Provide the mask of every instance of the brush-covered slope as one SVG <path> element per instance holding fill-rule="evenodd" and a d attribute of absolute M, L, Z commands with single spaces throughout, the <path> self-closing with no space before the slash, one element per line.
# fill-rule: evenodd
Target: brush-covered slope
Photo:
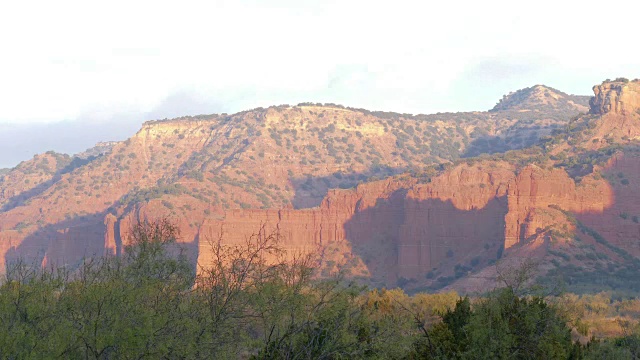
<path fill-rule="evenodd" d="M 556 89 L 542 85 L 535 85 L 535 86 L 518 90 L 503 96 L 490 112 L 511 111 L 525 113 L 537 114 L 536 118 L 542 118 L 547 117 L 559 120 L 571 115 L 577 108 L 585 112 L 589 110 L 589 96 L 570 95 Z"/>
<path fill-rule="evenodd" d="M 50 181 L 59 173 L 68 167 L 72 162 L 71 157 L 65 154 L 58 154 L 54 152 L 47 152 L 47 153 L 34 156 L 33 159 L 21 163 L 13 169 L 6 169 L 0 176 L 0 207 L 5 209 L 15 206 L 29 197 L 29 193 L 33 193 L 36 189 L 48 186 Z"/>

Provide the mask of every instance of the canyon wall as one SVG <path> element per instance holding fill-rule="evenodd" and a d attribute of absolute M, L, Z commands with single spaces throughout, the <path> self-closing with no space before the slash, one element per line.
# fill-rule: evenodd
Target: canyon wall
<path fill-rule="evenodd" d="M 472 167 L 460 166 L 436 178 L 430 183 L 416 186 L 409 191 L 404 209 L 405 219 L 400 231 L 398 264 L 400 276 L 407 278 L 417 278 L 437 268 L 449 259 L 454 263 L 467 263 L 476 256 L 483 256 L 484 247 L 497 249 L 503 243 L 504 233 L 504 217 L 507 210 L 506 195 L 507 183 L 514 175 L 510 165 L 504 163 L 497 163 L 490 167 L 476 166 Z"/>
<path fill-rule="evenodd" d="M 613 244 L 640 255 L 640 225 L 637 221 L 637 204 L 640 200 L 636 190 L 640 184 L 640 155 L 618 153 L 607 163 L 595 169 L 605 178 L 585 177 L 577 184 L 563 169 L 530 165 L 517 172 L 513 165 L 503 162 L 489 161 L 458 165 L 424 183 L 410 177 L 384 180 L 360 185 L 352 190 L 330 190 L 319 207 L 308 209 L 237 209 L 214 212 L 200 220 L 181 217 L 173 218 L 180 229 L 179 242 L 200 271 L 213 261 L 212 243 L 220 239 L 224 245 L 242 244 L 252 235 L 278 233 L 281 247 L 291 254 L 316 253 L 325 261 L 340 266 L 349 265 L 353 275 L 371 278 L 381 285 L 393 286 L 399 278 L 421 279 L 433 269 L 453 268 L 456 264 L 468 264 L 476 257 L 485 262 L 495 259 L 497 250 L 502 247 L 508 249 L 531 242 L 543 231 L 558 225 L 563 215 L 558 209 L 571 212 L 582 222 L 597 231 Z M 21 256 L 41 262 L 43 266 L 75 266 L 83 258 L 94 254 L 119 255 L 129 240 L 128 233 L 132 224 L 140 220 L 171 216 L 160 200 L 153 200 L 140 207 L 117 213 L 106 213 L 92 221 L 77 222 L 73 219 L 42 230 L 23 239 L 17 231 L 2 231 L 2 244 L 6 246 L 4 260 L 15 260 Z"/>
<path fill-rule="evenodd" d="M 584 223 L 594 229 L 610 243 L 623 249 L 636 256 L 640 256 L 640 209 L 638 205 L 640 200 L 640 151 L 632 151 L 618 152 L 604 164 L 596 169 L 603 178 L 596 188 L 585 188 L 581 193 L 586 200 L 597 197 L 600 192 L 605 205 L 600 213 L 596 208 L 595 211 L 576 212 L 576 217 Z"/>
<path fill-rule="evenodd" d="M 551 211 L 549 205 L 578 214 L 602 214 L 605 210 L 613 205 L 613 190 L 604 182 L 586 178 L 577 188 L 574 180 L 570 178 L 564 169 L 543 169 L 535 165 L 528 165 L 509 184 L 507 192 L 508 213 L 505 218 L 505 248 L 509 248 L 519 243 L 526 242 L 548 226 L 553 225 L 554 218 L 545 220 L 543 213 Z"/>
<path fill-rule="evenodd" d="M 640 171 L 640 158 L 620 153 L 598 170 L 605 174 L 629 174 L 621 184 L 613 185 L 601 177 L 586 177 L 577 184 L 564 169 L 529 165 L 517 172 L 510 164 L 490 162 L 473 165 L 460 165 L 425 183 L 394 184 L 388 181 L 360 185 L 357 190 L 339 190 L 330 192 L 319 208 L 300 210 L 233 210 L 216 219 L 207 219 L 200 229 L 198 264 L 204 266 L 211 261 L 206 239 L 222 239 L 224 243 L 240 243 L 263 226 L 268 231 L 278 230 L 282 237 L 284 246 L 288 251 L 325 253 L 328 247 L 333 248 L 335 258 L 355 255 L 366 268 L 366 274 L 386 284 L 393 284 L 398 278 L 421 279 L 430 271 L 459 264 L 469 264 L 475 257 L 487 262 L 495 258 L 498 248 L 508 249 L 536 241 L 539 235 L 550 229 L 559 229 L 567 223 L 563 210 L 572 213 L 587 226 L 597 231 L 613 244 L 638 254 L 640 225 L 630 217 L 625 220 L 619 215 L 628 211 L 630 215 L 639 199 L 635 192 Z M 325 260 L 337 261 L 329 256 Z"/>
<path fill-rule="evenodd" d="M 22 239 L 17 231 L 2 231 L 6 259 L 11 260 L 26 255 L 28 259 L 39 261 L 45 266 L 75 265 L 83 258 L 93 254 L 118 255 L 128 243 L 130 226 L 140 220 L 167 216 L 180 227 L 179 243 L 183 245 L 198 270 L 205 268 L 213 261 L 212 242 L 219 240 L 228 245 L 241 244 L 253 235 L 278 233 L 281 247 L 291 255 L 303 253 L 316 253 L 326 262 L 341 266 L 348 265 L 355 275 L 372 278 L 382 285 L 394 285 L 399 278 L 421 279 L 432 270 L 470 263 L 476 257 L 485 262 L 495 258 L 497 250 L 502 247 L 508 249 L 531 242 L 543 231 L 557 225 L 564 216 L 559 209 L 573 213 L 579 220 L 600 233 L 609 241 L 634 253 L 640 253 L 640 226 L 637 222 L 637 204 L 640 199 L 635 191 L 640 185 L 640 159 L 639 155 L 618 153 L 606 164 L 595 169 L 604 176 L 617 179 L 617 183 L 594 177 L 585 177 L 578 185 L 563 169 L 530 165 L 518 171 L 506 162 L 479 162 L 471 165 L 461 164 L 425 182 L 410 177 L 384 180 L 360 185 L 352 190 L 330 190 L 319 207 L 308 209 L 238 209 L 215 211 L 201 220 L 172 216 L 160 200 L 152 200 L 140 207 L 117 213 L 107 213 L 93 221 L 60 223 Z"/>
<path fill-rule="evenodd" d="M 505 218 L 505 248 L 532 241 L 543 232 L 550 229 L 560 229 L 564 227 L 565 217 L 558 209 L 569 212 L 579 221 L 599 234 L 610 244 L 621 248 L 636 256 L 640 256 L 640 211 L 638 207 L 640 200 L 638 189 L 640 185 L 640 153 L 631 151 L 617 153 L 604 164 L 595 166 L 594 175 L 582 178 L 577 184 L 563 169 L 543 169 L 534 165 L 527 166 L 509 184 L 507 197 L 508 212 Z M 565 229 L 582 237 L 575 229 L 570 228 Z"/>
<path fill-rule="evenodd" d="M 356 256 L 366 267 L 368 275 L 385 283 L 394 283 L 398 277 L 415 278 L 423 276 L 448 257 L 464 260 L 473 257 L 489 244 L 491 246 L 503 243 L 505 215 L 507 211 L 506 194 L 508 181 L 514 176 L 509 164 L 500 163 L 491 168 L 461 165 L 425 184 L 410 182 L 381 181 L 358 186 L 357 190 L 334 190 L 329 193 L 319 208 L 299 210 L 233 210 L 216 219 L 207 219 L 200 228 L 198 264 L 204 266 L 212 260 L 210 240 L 222 239 L 226 244 L 239 244 L 263 227 L 267 234 L 277 229 L 282 238 L 282 246 L 289 251 L 322 253 L 326 260 L 335 261 L 350 254 Z M 334 252 L 327 254 L 326 248 L 331 248 Z"/>
<path fill-rule="evenodd" d="M 212 243 L 220 240 L 225 244 L 242 244 L 251 236 L 277 234 L 280 246 L 291 256 L 303 253 L 314 253 L 322 257 L 324 261 L 332 261 L 338 264 L 343 264 L 345 259 L 351 258 L 353 254 L 368 251 L 367 246 L 372 245 L 370 240 L 377 239 L 390 230 L 399 226 L 397 216 L 400 212 L 398 206 L 398 195 L 416 182 L 412 179 L 404 181 L 387 180 L 361 185 L 351 190 L 330 190 L 319 207 L 310 209 L 253 210 L 241 209 L 226 211 L 222 216 L 207 218 L 200 227 L 198 235 L 198 267 L 205 267 L 213 261 Z M 391 259 L 374 264 L 368 271 L 382 270 Z M 372 256 L 371 260 L 381 258 Z M 355 268 L 361 263 L 356 261 Z M 384 256 L 389 254 L 374 254 Z M 392 204 L 391 207 L 383 204 Z M 359 271 L 363 269 L 353 269 Z"/>

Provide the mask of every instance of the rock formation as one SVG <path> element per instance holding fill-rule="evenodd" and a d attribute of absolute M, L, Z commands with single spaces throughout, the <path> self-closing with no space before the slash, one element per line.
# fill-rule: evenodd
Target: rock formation
<path fill-rule="evenodd" d="M 120 238 L 119 227 L 117 217 L 110 213 L 105 216 L 104 225 L 105 225 L 104 244 L 104 256 L 120 255 L 121 249 L 117 239 Z"/>
<path fill-rule="evenodd" d="M 505 248 L 509 248 L 517 244 L 526 242 L 548 226 L 553 224 L 554 218 L 546 218 L 542 213 L 551 211 L 555 207 L 578 214 L 586 214 L 591 213 L 600 214 L 613 205 L 613 191 L 606 183 L 587 180 L 578 187 L 568 175 L 564 169 L 556 169 L 546 170 L 534 165 L 530 165 L 525 168 L 509 183 L 507 199 L 509 210 L 505 218 L 506 227 L 505 234 Z"/>
<path fill-rule="evenodd" d="M 213 261 L 212 244 L 219 240 L 226 244 L 242 244 L 253 235 L 267 236 L 273 234 L 277 234 L 280 246 L 292 256 L 298 254 L 312 252 L 322 256 L 325 261 L 333 261 L 340 264 L 354 252 L 365 250 L 369 246 L 377 247 L 373 242 L 390 229 L 399 227 L 395 217 L 403 209 L 386 209 L 380 203 L 393 202 L 399 193 L 411 186 L 415 180 L 397 181 L 386 180 L 359 186 L 352 190 L 331 190 L 319 207 L 311 209 L 254 210 L 242 209 L 228 211 L 220 218 L 207 218 L 200 227 L 198 237 L 199 248 L 197 261 L 200 267 L 205 267 Z M 391 254 L 373 253 L 371 259 L 381 260 Z M 388 267 L 390 278 L 395 276 L 394 269 Z M 372 265 L 377 270 L 381 270 L 381 263 Z M 386 260 L 396 263 L 397 259 Z M 333 249 L 329 254 L 324 250 Z"/>
<path fill-rule="evenodd" d="M 595 95 L 590 101 L 590 112 L 593 114 L 603 115 L 609 113 L 628 115 L 640 109 L 640 81 L 635 80 L 633 81 L 623 81 L 605 82 L 600 85 L 593 86 L 593 90 Z"/>
<path fill-rule="evenodd" d="M 258 232 L 264 226 L 267 233 L 277 229 L 282 238 L 284 248 L 293 252 L 322 252 L 330 245 L 340 250 L 325 259 L 333 261 L 352 252 L 365 264 L 370 275 L 385 283 L 394 283 L 397 277 L 412 278 L 421 277 L 446 259 L 449 252 L 459 260 L 475 257 L 488 245 L 496 250 L 502 243 L 504 236 L 504 218 L 507 211 L 506 194 L 508 182 L 514 175 L 508 164 L 503 163 L 492 169 L 461 165 L 426 184 L 417 184 L 413 181 L 380 181 L 359 186 L 356 190 L 336 190 L 329 193 L 319 208 L 298 210 L 236 210 L 228 212 L 221 219 L 207 219 L 200 228 L 198 262 L 202 267 L 211 262 L 210 241 L 220 239 L 226 244 L 240 244 L 249 236 Z"/>

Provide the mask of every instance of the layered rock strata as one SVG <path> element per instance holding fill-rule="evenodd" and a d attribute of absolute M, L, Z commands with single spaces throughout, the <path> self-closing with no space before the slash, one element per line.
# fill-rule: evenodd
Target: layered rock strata
<path fill-rule="evenodd" d="M 640 81 L 617 81 L 613 82 L 605 82 L 600 85 L 593 86 L 594 96 L 590 101 L 591 113 L 594 114 L 603 115 L 609 113 L 613 113 L 627 115 L 632 113 L 640 108 Z"/>

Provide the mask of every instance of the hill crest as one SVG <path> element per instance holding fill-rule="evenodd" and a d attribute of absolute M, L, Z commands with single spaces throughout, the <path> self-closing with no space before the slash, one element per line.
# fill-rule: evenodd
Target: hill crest
<path fill-rule="evenodd" d="M 588 109 L 589 96 L 570 95 L 556 89 L 543 85 L 537 85 L 530 87 L 521 89 L 503 96 L 490 112 L 507 111 L 520 111 L 525 112 L 529 111 L 544 112 L 549 108 L 558 109 L 569 107 L 578 107 L 582 111 L 586 112 Z"/>

